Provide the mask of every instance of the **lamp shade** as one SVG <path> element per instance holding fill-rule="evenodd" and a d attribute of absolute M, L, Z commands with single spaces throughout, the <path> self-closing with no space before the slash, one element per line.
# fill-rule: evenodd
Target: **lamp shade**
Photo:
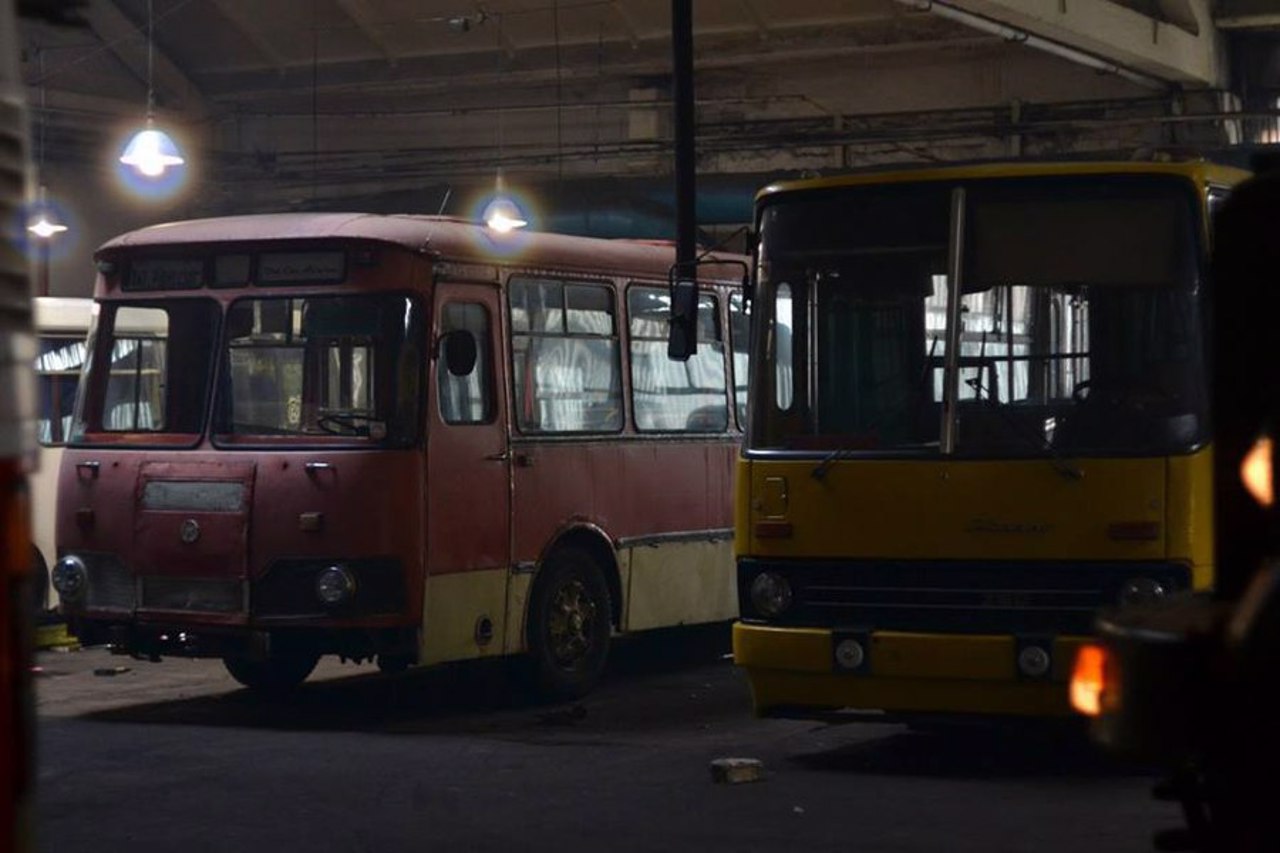
<path fill-rule="evenodd" d="M 41 184 L 36 203 L 29 209 L 26 230 L 40 240 L 48 241 L 57 235 L 68 230 L 67 226 L 62 223 L 55 209 L 49 204 L 46 187 Z"/>
<path fill-rule="evenodd" d="M 185 160 L 171 137 L 163 131 L 156 129 L 149 120 L 146 128 L 136 133 L 129 142 L 119 160 L 144 176 L 154 178 L 162 176 L 166 169 L 184 164 Z"/>
<path fill-rule="evenodd" d="M 513 230 L 527 226 L 528 222 L 515 203 L 508 198 L 500 196 L 492 200 L 485 208 L 483 218 L 489 228 L 500 233 L 508 233 Z"/>
<path fill-rule="evenodd" d="M 38 238 L 47 240 L 67 230 L 67 226 L 60 223 L 46 213 L 42 212 L 28 224 L 26 229 Z"/>

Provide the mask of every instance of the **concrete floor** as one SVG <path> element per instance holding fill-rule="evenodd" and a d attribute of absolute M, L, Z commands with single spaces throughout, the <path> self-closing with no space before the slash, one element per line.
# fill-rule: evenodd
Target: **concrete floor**
<path fill-rule="evenodd" d="M 175 660 L 154 664 L 110 656 L 99 650 L 41 653 L 39 660 L 39 849 L 49 853 L 173 851 L 623 850 L 1042 851 L 1147 851 L 1152 829 L 1177 824 L 1176 808 L 1150 799 L 1151 771 L 1116 764 L 1095 754 L 1079 730 L 980 728 L 921 735 L 887 723 L 838 726 L 752 719 L 744 679 L 725 658 L 727 630 L 667 631 L 617 645 L 606 682 L 578 706 L 542 706 L 514 692 L 501 666 L 464 666 L 382 678 L 371 668 L 325 663 L 295 697 L 265 702 L 238 688 L 218 662 Z M 713 784 L 708 762 L 727 756 L 754 757 L 765 762 L 765 780 L 743 785 Z"/>

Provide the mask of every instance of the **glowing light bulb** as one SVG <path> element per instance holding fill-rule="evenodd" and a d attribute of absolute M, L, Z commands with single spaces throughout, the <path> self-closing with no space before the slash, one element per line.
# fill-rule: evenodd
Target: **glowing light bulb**
<path fill-rule="evenodd" d="M 41 213 L 38 218 L 28 224 L 27 229 L 29 232 L 42 239 L 49 239 L 58 234 L 68 230 L 66 226 L 50 219 L 47 214 Z"/>
<path fill-rule="evenodd" d="M 151 178 L 161 177 L 168 168 L 184 164 L 185 160 L 181 155 L 175 143 L 167 134 L 154 128 L 149 119 L 147 127 L 132 138 L 120 158 L 120 162 L 133 168 L 142 175 Z"/>
<path fill-rule="evenodd" d="M 484 220 L 488 227 L 499 233 L 505 234 L 528 225 L 528 221 L 522 217 L 521 213 L 513 202 L 505 198 L 497 198 L 489 204 L 485 211 Z"/>

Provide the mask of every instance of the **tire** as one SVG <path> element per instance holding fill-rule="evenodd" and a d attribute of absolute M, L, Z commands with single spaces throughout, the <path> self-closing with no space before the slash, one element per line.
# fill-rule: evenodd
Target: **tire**
<path fill-rule="evenodd" d="M 319 659 L 319 654 L 313 652 L 291 651 L 286 653 L 275 653 L 265 660 L 256 660 L 235 656 L 227 656 L 223 658 L 224 665 L 231 676 L 238 682 L 251 690 L 259 693 L 277 695 L 289 692 L 304 682 L 314 669 Z"/>
<path fill-rule="evenodd" d="M 31 588 L 34 612 L 37 616 L 46 612 L 50 609 L 49 592 L 50 578 L 47 564 L 40 550 L 33 546 L 32 551 Z"/>
<path fill-rule="evenodd" d="M 573 547 L 566 547 L 555 552 L 547 561 L 535 584 L 530 603 L 528 638 L 530 665 L 534 688 L 541 697 L 551 700 L 565 700 L 579 698 L 589 692 L 602 674 L 607 657 L 611 630 L 611 608 L 608 588 L 600 568 L 586 551 Z"/>

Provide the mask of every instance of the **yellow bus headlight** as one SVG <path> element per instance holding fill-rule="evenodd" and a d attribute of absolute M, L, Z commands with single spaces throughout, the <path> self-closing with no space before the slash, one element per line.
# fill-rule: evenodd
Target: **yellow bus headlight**
<path fill-rule="evenodd" d="M 752 604 L 761 615 L 767 618 L 777 617 L 790 608 L 793 600 L 793 593 L 790 583 L 780 574 L 764 570 L 751 581 L 750 596 Z"/>

